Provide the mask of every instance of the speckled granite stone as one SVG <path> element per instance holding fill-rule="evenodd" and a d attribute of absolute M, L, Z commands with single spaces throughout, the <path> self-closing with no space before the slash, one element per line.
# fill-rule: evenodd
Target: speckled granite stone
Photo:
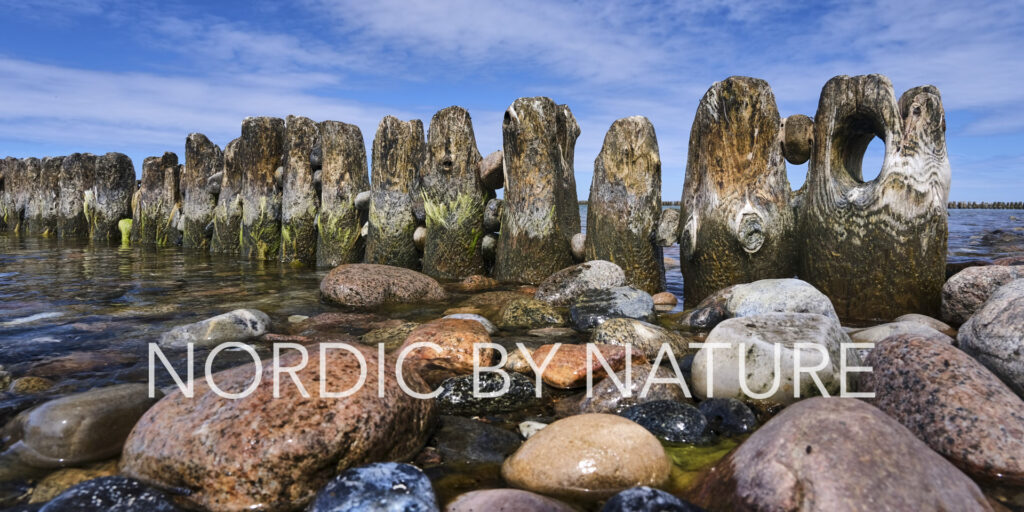
<path fill-rule="evenodd" d="M 122 473 L 155 485 L 191 491 L 190 501 L 214 511 L 240 511 L 258 507 L 266 511 L 293 510 L 308 502 L 330 477 L 350 467 L 371 462 L 407 459 L 423 446 L 434 418 L 434 401 L 412 399 L 400 389 L 393 370 L 395 361 L 388 357 L 384 383 L 377 381 L 377 358 L 375 349 L 354 345 L 364 356 L 368 368 L 365 385 L 347 398 L 319 398 L 320 350 L 310 350 L 308 364 L 296 374 L 312 398 L 303 398 L 288 375 L 281 375 L 280 398 L 273 398 L 273 366 L 266 363 L 259 386 L 249 397 L 230 401 L 215 394 L 204 379 L 196 379 L 194 398 L 186 398 L 179 390 L 161 400 L 143 416 L 127 440 L 121 462 Z M 329 392 L 341 392 L 353 386 L 359 379 L 360 367 L 356 356 L 338 349 L 327 353 L 324 378 Z M 214 380 L 221 389 L 238 394 L 250 384 L 255 370 L 250 364 L 214 374 Z M 281 357 L 281 367 L 297 366 L 301 357 L 292 350 Z M 425 392 L 425 384 L 414 375 L 404 375 L 410 387 Z M 377 397 L 379 386 L 384 385 L 384 397 Z"/>
<path fill-rule="evenodd" d="M 418 361 L 430 362 L 434 365 L 460 373 L 472 372 L 474 365 L 474 345 L 491 342 L 486 328 L 478 321 L 468 319 L 444 318 L 419 325 L 413 329 L 398 352 L 400 354 L 413 344 L 421 342 L 435 343 L 440 347 L 440 351 L 428 347 L 418 348 L 407 353 L 405 363 L 414 364 Z M 480 366 L 491 366 L 497 354 L 494 349 L 480 347 Z"/>
<path fill-rule="evenodd" d="M 557 349 L 551 360 L 542 373 L 542 379 L 548 385 L 564 389 L 568 389 L 587 386 L 587 350 L 586 345 L 561 344 Z M 613 372 L 617 372 L 624 369 L 626 364 L 626 351 L 624 347 L 611 345 L 593 344 L 594 348 L 604 359 Z M 552 350 L 555 350 L 555 344 L 548 344 L 540 347 L 532 353 L 532 359 L 538 367 L 542 365 Z M 591 366 L 594 384 L 607 377 L 607 373 L 597 357 L 593 352 Z M 643 354 L 633 353 L 634 361 L 643 361 Z"/>
<path fill-rule="evenodd" d="M 321 293 L 328 301 L 344 305 L 366 307 L 380 305 L 386 303 L 413 302 L 429 302 L 443 300 L 446 296 L 445 291 L 436 280 L 424 274 L 409 269 L 375 264 L 349 264 L 336 267 L 325 276 L 320 285 Z"/>
<path fill-rule="evenodd" d="M 966 354 L 940 340 L 933 340 L 917 336 L 896 336 L 881 342 L 871 353 L 864 364 L 873 367 L 873 372 L 861 375 L 862 391 L 876 393 L 872 403 L 904 425 L 933 449 L 973 476 L 993 478 L 1002 475 L 1001 480 L 1010 484 L 1024 484 L 1024 402 L 986 368 Z"/>

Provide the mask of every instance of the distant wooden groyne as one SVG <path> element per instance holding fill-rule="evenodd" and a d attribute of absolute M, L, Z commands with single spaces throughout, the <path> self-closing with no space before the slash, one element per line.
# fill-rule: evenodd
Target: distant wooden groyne
<path fill-rule="evenodd" d="M 1024 202 L 964 202 L 949 202 L 947 208 L 950 209 L 1008 209 L 1017 210 L 1024 209 Z"/>

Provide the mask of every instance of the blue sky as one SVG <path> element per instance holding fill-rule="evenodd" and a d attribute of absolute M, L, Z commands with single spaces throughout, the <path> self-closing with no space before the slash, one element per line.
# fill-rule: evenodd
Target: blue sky
<path fill-rule="evenodd" d="M 581 199 L 587 198 L 594 158 L 612 121 L 635 114 L 648 116 L 656 127 L 663 165 L 663 198 L 677 201 L 681 194 L 689 132 L 698 101 L 711 83 L 734 74 L 765 78 L 772 86 L 782 115 L 814 113 L 821 87 L 832 75 L 881 73 L 891 77 L 898 94 L 913 86 L 929 83 L 941 88 L 947 115 L 947 139 L 953 172 L 952 200 L 1024 200 L 1024 7 L 1019 1 L 799 2 L 684 1 L 676 2 L 594 2 L 433 0 L 421 2 L 389 0 L 298 0 L 287 6 L 261 0 L 217 3 L 170 0 L 154 3 L 95 0 L 0 0 L 0 154 L 22 157 L 116 150 L 128 154 L 138 167 L 144 157 L 172 150 L 183 157 L 185 135 L 198 130 L 222 146 L 238 135 L 241 119 L 251 115 L 305 115 L 317 120 L 333 119 L 358 124 L 369 143 L 381 116 L 429 119 L 436 110 L 456 103 L 470 110 L 481 153 L 501 148 L 501 114 L 517 97 L 544 95 L 570 106 L 583 130 L 576 147 L 576 176 Z M 865 159 L 865 176 L 873 177 L 881 163 L 881 144 L 874 144 Z M 806 165 L 788 167 L 793 188 L 803 182 Z"/>

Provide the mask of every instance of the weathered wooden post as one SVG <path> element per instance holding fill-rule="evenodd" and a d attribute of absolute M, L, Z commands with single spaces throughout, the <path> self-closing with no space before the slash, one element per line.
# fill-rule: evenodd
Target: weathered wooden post
<path fill-rule="evenodd" d="M 139 198 L 132 215 L 131 245 L 141 245 L 172 246 L 180 243 L 180 233 L 172 224 L 172 220 L 180 206 L 180 195 L 179 190 L 180 174 L 177 154 L 166 151 L 162 157 L 147 157 L 143 163 Z"/>
<path fill-rule="evenodd" d="M 364 243 L 360 233 L 365 216 L 355 207 L 355 198 L 358 193 L 370 189 L 364 141 L 359 128 L 354 125 L 336 121 L 325 121 L 319 124 L 322 144 L 321 203 L 318 225 L 317 265 L 332 267 L 343 264 L 361 262 L 364 254 Z"/>
<path fill-rule="evenodd" d="M 501 234 L 498 240 L 494 273 L 496 279 L 507 282 L 539 283 L 556 271 L 573 264 L 570 246 L 571 239 L 581 229 L 573 165 L 575 142 L 581 130 L 567 105 L 558 105 L 548 97 L 518 98 L 506 111 L 503 122 L 503 146 L 505 193 L 501 217 Z"/>
<path fill-rule="evenodd" d="M 88 221 L 91 239 L 96 241 L 121 240 L 121 235 L 118 224 L 121 219 L 131 217 L 131 198 L 135 190 L 135 171 L 131 159 L 124 154 L 111 152 L 97 158 L 94 178 L 90 195 L 85 202 L 86 216 Z"/>
<path fill-rule="evenodd" d="M 59 179 L 60 190 L 58 212 L 58 233 L 61 238 L 69 238 L 84 237 L 89 235 L 89 226 L 85 211 L 86 197 L 91 191 L 95 177 L 97 156 L 87 153 L 75 153 L 66 157 L 63 162 Z"/>
<path fill-rule="evenodd" d="M 427 138 L 426 157 L 421 176 L 421 192 L 424 202 L 427 233 L 423 258 L 423 272 L 435 278 L 458 279 L 486 272 L 480 246 L 483 235 L 483 212 L 488 197 L 479 177 L 480 154 L 477 147 L 470 114 L 463 107 L 451 106 L 436 112 L 431 121 Z"/>
<path fill-rule="evenodd" d="M 904 93 L 897 104 L 892 83 L 882 75 L 853 76 L 838 76 L 828 81 L 823 87 L 814 121 L 814 147 L 809 166 L 806 197 L 800 212 L 800 237 L 803 249 L 800 276 L 829 296 L 841 318 L 866 320 L 889 319 L 906 313 L 939 314 L 944 277 L 948 231 L 946 211 L 951 175 L 946 149 L 944 112 L 939 91 L 933 86 L 916 87 Z M 885 142 L 885 159 L 878 178 L 865 182 L 861 167 L 863 155 L 871 140 L 877 136 Z"/>
<path fill-rule="evenodd" d="M 56 236 L 60 188 L 60 174 L 64 157 L 44 157 L 40 163 L 39 179 L 32 185 L 32 190 L 25 216 L 28 234 L 46 236 Z M 134 171 L 133 173 L 133 186 L 134 184 Z"/>
<path fill-rule="evenodd" d="M 3 184 L 3 188 L 0 192 L 0 223 L 6 231 L 17 233 L 25 233 L 26 206 L 29 201 L 32 184 L 37 180 L 39 171 L 38 165 L 33 166 L 31 160 L 38 164 L 37 159 L 19 159 L 12 157 L 6 157 L 0 164 L 3 168 L 0 172 L 0 180 Z"/>
<path fill-rule="evenodd" d="M 319 129 L 316 123 L 308 118 L 289 115 L 286 119 L 286 138 L 282 198 L 282 236 L 281 261 L 296 264 L 316 265 L 317 230 L 316 221 L 320 200 L 313 181 L 313 168 L 310 156 L 319 139 Z"/>
<path fill-rule="evenodd" d="M 213 232 L 210 244 L 210 251 L 214 254 L 238 254 L 240 245 L 240 230 L 242 207 L 241 184 L 242 176 L 241 161 L 238 155 L 241 139 L 236 138 L 226 145 L 223 154 L 223 164 L 218 196 L 212 222 Z"/>
<path fill-rule="evenodd" d="M 711 86 L 700 102 L 691 130 L 681 212 L 679 241 L 684 281 L 684 304 L 693 306 L 712 293 L 727 286 L 769 278 L 793 277 L 797 260 L 794 216 L 789 204 L 790 190 L 783 158 L 779 115 L 773 94 L 767 82 L 749 77 L 730 77 Z"/>
<path fill-rule="evenodd" d="M 215 208 L 217 204 L 216 196 L 209 191 L 208 184 L 209 178 L 223 169 L 223 153 L 220 148 L 201 133 L 192 133 L 187 136 L 185 146 L 185 166 L 181 181 L 182 210 L 183 220 L 182 245 L 184 248 L 209 251 L 211 232 L 206 228 L 213 219 Z"/>
<path fill-rule="evenodd" d="M 424 129 L 421 120 L 402 121 L 392 116 L 385 116 L 378 126 L 372 148 L 371 202 L 369 212 L 369 230 L 366 245 L 365 262 L 416 269 L 420 268 L 420 257 L 413 240 L 413 234 L 417 226 L 413 210 L 415 195 L 419 194 L 419 180 L 425 156 Z"/>
<path fill-rule="evenodd" d="M 285 124 L 283 119 L 268 117 L 250 117 L 243 120 L 239 154 L 235 158 L 240 158 L 242 207 L 240 253 L 243 258 L 251 260 L 261 260 L 278 259 L 281 248 L 281 191 L 274 174 L 282 164 L 285 142 Z"/>
<path fill-rule="evenodd" d="M 618 264 L 626 274 L 627 284 L 652 294 L 664 291 L 666 284 L 662 248 L 656 244 L 656 232 L 661 214 L 661 163 L 654 126 L 643 115 L 616 120 L 607 132 L 601 151 L 595 161 L 594 174 L 588 203 L 587 230 L 584 248 L 585 260 L 607 260 Z"/>

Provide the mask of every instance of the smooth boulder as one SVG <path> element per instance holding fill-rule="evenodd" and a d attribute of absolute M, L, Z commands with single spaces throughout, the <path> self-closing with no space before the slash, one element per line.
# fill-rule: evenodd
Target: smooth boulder
<path fill-rule="evenodd" d="M 941 319 L 953 325 L 960 325 L 966 322 L 988 299 L 996 290 L 1008 283 L 1017 279 L 1024 279 L 1024 266 L 1005 266 L 994 265 L 969 267 L 959 272 L 949 279 L 942 287 L 942 306 Z"/>
<path fill-rule="evenodd" d="M 630 318 L 649 321 L 654 319 L 654 305 L 653 298 L 644 291 L 628 287 L 614 287 L 614 288 L 586 290 L 576 298 L 570 309 L 570 316 L 573 327 L 582 331 L 589 331 L 609 319 L 616 318 Z"/>
<path fill-rule="evenodd" d="M 838 317 L 829 298 L 808 283 L 797 279 L 767 279 L 736 285 L 720 290 L 708 297 L 686 316 L 684 322 L 701 329 L 710 329 L 726 318 L 742 317 L 768 313 L 814 313 L 826 316 L 838 321 Z"/>
<path fill-rule="evenodd" d="M 161 336 L 160 345 L 168 347 L 183 348 L 190 344 L 201 347 L 211 347 L 221 343 L 245 340 L 259 336 L 267 332 L 270 325 L 270 318 L 261 311 L 253 309 L 238 309 L 195 323 L 175 327 Z"/>
<path fill-rule="evenodd" d="M 649 360 L 653 361 L 666 345 L 669 348 L 676 359 L 682 359 L 689 351 L 687 339 L 677 333 L 650 323 L 630 318 L 613 318 L 602 323 L 593 330 L 590 339 L 591 343 L 625 346 L 631 346 L 634 352 L 642 354 Z"/>
<path fill-rule="evenodd" d="M 308 511 L 317 512 L 439 512 L 436 498 L 430 481 L 422 470 L 409 464 L 390 462 L 382 462 L 349 469 L 331 480 L 316 496 Z"/>
<path fill-rule="evenodd" d="M 404 268 L 373 264 L 349 264 L 337 267 L 330 271 L 321 282 L 320 287 L 321 293 L 326 300 L 341 305 L 365 307 L 377 306 L 387 303 L 414 302 L 430 302 L 442 300 L 446 297 L 445 291 L 436 280 L 424 274 Z"/>
<path fill-rule="evenodd" d="M 626 284 L 626 277 L 623 269 L 614 263 L 604 260 L 593 260 L 562 269 L 546 278 L 538 287 L 535 298 L 558 306 L 568 306 L 584 291 L 591 289 L 604 289 L 622 286 Z"/>
<path fill-rule="evenodd" d="M 487 511 L 502 512 L 516 512 L 520 511 L 541 512 L 575 512 L 576 509 L 560 501 L 538 494 L 518 489 L 486 489 L 464 493 L 458 496 L 445 508 L 445 512 L 483 512 Z"/>
<path fill-rule="evenodd" d="M 959 347 L 983 364 L 1019 395 L 1024 397 L 1024 278 L 1005 285 L 998 289 L 988 300 L 961 328 L 957 339 Z"/>
<path fill-rule="evenodd" d="M 41 507 L 38 512 L 64 512 L 89 510 L 111 512 L 182 512 L 184 509 L 178 507 L 167 494 L 133 479 L 119 476 L 108 476 L 85 481 L 68 489 Z"/>

